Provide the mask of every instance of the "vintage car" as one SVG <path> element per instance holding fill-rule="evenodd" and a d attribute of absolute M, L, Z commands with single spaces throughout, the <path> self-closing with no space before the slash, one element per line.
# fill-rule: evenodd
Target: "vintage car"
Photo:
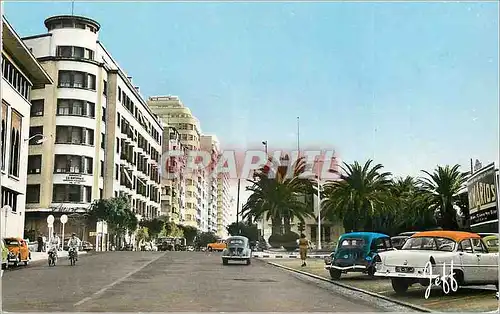
<path fill-rule="evenodd" d="M 375 264 L 374 260 L 378 253 L 393 249 L 389 236 L 384 234 L 367 232 L 354 232 L 341 235 L 339 239 L 338 244 L 335 250 L 330 256 L 325 258 L 325 268 L 329 271 L 331 278 L 336 280 L 340 278 L 342 273 L 353 272 L 362 272 L 373 276 L 375 272 Z"/>
<path fill-rule="evenodd" d="M 489 284 L 498 284 L 498 253 L 490 253 L 479 235 L 474 233 L 451 231 L 426 231 L 416 233 L 408 239 L 401 250 L 381 253 L 376 259 L 377 263 L 375 276 L 390 278 L 392 282 L 392 287 L 397 294 L 404 294 L 412 284 L 419 283 L 426 288 L 432 282 L 433 286 L 438 278 L 446 279 L 448 285 L 453 282 L 450 277 L 442 277 L 451 274 L 451 262 L 453 262 L 453 275 L 458 286 L 474 285 Z"/>
<path fill-rule="evenodd" d="M 397 249 L 401 249 L 405 242 L 410 236 L 400 235 L 392 237 L 391 238 L 391 242 L 394 248 Z"/>
<path fill-rule="evenodd" d="M 21 238 L 17 238 L 11 237 L 13 238 L 4 238 L 7 247 L 10 253 L 8 260 L 10 264 L 11 262 L 15 266 L 19 265 L 22 261 L 27 266 L 31 258 L 31 253 L 29 249 L 26 241 Z"/>
<path fill-rule="evenodd" d="M 207 250 L 210 251 L 223 251 L 226 247 L 226 241 L 224 240 L 217 240 L 217 241 L 213 243 L 209 243 L 207 246 Z"/>
<path fill-rule="evenodd" d="M 223 249 L 222 258 L 223 265 L 228 265 L 229 260 L 240 261 L 245 261 L 247 265 L 251 264 L 252 251 L 250 247 L 249 239 L 243 236 L 233 236 L 226 239 L 227 248 Z"/>
<path fill-rule="evenodd" d="M 489 252 L 498 252 L 498 249 L 499 239 L 498 235 L 489 235 L 482 238 L 487 247 Z"/>

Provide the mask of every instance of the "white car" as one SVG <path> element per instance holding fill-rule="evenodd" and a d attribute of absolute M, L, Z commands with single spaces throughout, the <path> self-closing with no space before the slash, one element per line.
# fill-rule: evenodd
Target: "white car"
<path fill-rule="evenodd" d="M 245 261 L 247 265 L 251 265 L 252 251 L 250 247 L 248 238 L 241 236 L 231 236 L 226 240 L 227 246 L 223 251 L 222 256 L 223 265 L 228 265 L 228 261 Z"/>
<path fill-rule="evenodd" d="M 400 250 L 380 253 L 377 259 L 375 276 L 391 278 L 393 290 L 399 294 L 404 294 L 412 284 L 418 283 L 428 288 L 426 292 L 426 299 L 430 293 L 430 286 L 441 285 L 446 293 L 457 290 L 459 286 L 495 284 L 498 290 L 498 253 L 489 253 L 487 247 L 478 234 L 454 231 L 426 231 L 416 233 L 408 239 Z M 454 282 L 450 275 L 452 262 Z"/>

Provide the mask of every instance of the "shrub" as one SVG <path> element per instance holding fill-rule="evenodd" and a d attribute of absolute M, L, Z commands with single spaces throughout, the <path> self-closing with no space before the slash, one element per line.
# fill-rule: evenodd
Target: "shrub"
<path fill-rule="evenodd" d="M 270 236 L 268 240 L 269 244 L 272 248 L 280 248 L 282 245 L 282 235 L 276 234 L 274 234 Z"/>
<path fill-rule="evenodd" d="M 297 239 L 298 240 L 299 239 L 299 235 L 297 233 L 293 232 L 288 232 L 281 236 L 281 245 L 288 251 L 293 251 L 297 249 L 298 247 Z"/>

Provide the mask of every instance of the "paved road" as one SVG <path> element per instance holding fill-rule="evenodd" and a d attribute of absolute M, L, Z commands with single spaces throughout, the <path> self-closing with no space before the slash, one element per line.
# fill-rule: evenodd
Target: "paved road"
<path fill-rule="evenodd" d="M 218 253 L 209 254 L 196 252 L 109 252 L 91 254 L 81 257 L 76 266 L 70 267 L 67 260 L 61 260 L 59 265 L 50 268 L 44 263 L 34 263 L 24 269 L 10 270 L 4 273 L 3 282 L 3 310 L 8 312 L 23 311 L 80 311 L 121 312 L 210 311 L 236 312 L 241 311 L 302 311 L 309 312 L 316 311 L 327 312 L 355 311 L 364 312 L 381 310 L 362 300 L 349 299 L 327 289 L 256 260 L 250 266 L 242 265 L 223 266 Z"/>

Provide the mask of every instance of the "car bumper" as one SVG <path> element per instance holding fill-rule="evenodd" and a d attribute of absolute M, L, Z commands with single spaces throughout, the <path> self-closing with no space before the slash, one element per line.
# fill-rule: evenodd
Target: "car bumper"
<path fill-rule="evenodd" d="M 430 277 L 427 273 L 426 275 L 417 273 L 411 273 L 391 272 L 375 272 L 375 276 L 381 277 L 392 278 L 402 278 L 420 280 L 434 280 L 440 277 L 439 273 L 431 276 Z"/>
<path fill-rule="evenodd" d="M 232 260 L 246 260 L 251 258 L 251 256 L 229 256 L 225 255 L 227 256 L 222 256 L 223 259 Z"/>
<path fill-rule="evenodd" d="M 325 269 L 329 270 L 331 269 L 335 269 L 343 271 L 352 270 L 358 270 L 360 271 L 365 270 L 368 268 L 364 265 L 357 265 L 345 266 L 329 265 L 325 265 Z"/>

